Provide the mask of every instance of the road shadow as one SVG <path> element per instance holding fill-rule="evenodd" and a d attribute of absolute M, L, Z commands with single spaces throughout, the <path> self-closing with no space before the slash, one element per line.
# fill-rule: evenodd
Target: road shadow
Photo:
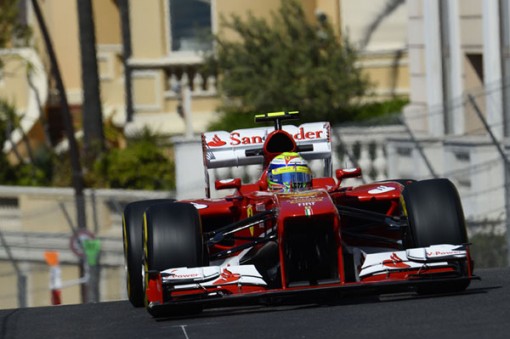
<path fill-rule="evenodd" d="M 332 294 L 325 296 L 312 299 L 308 298 L 305 300 L 275 300 L 262 304 L 257 304 L 245 306 L 236 306 L 212 308 L 205 309 L 201 313 L 184 315 L 173 315 L 154 318 L 158 322 L 171 321 L 187 319 L 205 319 L 213 317 L 226 317 L 261 313 L 282 312 L 324 307 L 343 306 L 365 304 L 385 303 L 392 302 L 403 302 L 423 299 L 442 298 L 450 296 L 462 296 L 484 294 L 488 293 L 493 290 L 499 290 L 504 286 L 498 285 L 493 286 L 471 287 L 463 291 L 454 292 L 419 294 L 415 292 L 405 292 L 382 294 L 347 296 L 336 296 Z"/>

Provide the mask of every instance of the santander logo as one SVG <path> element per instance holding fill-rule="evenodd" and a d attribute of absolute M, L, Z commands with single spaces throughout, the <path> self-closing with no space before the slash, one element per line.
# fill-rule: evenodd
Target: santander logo
<path fill-rule="evenodd" d="M 243 135 L 239 132 L 233 131 L 235 132 L 230 133 L 228 142 L 230 146 L 247 145 L 262 144 L 265 139 L 265 135 Z M 305 140 L 312 140 L 317 139 L 324 138 L 324 130 L 307 131 L 302 127 L 298 128 L 298 132 L 292 135 L 294 140 L 298 141 Z M 226 145 L 227 141 L 223 140 L 215 133 L 211 140 L 207 142 L 207 146 L 212 147 L 220 147 Z"/>
<path fill-rule="evenodd" d="M 215 134 L 211 141 L 210 141 L 206 144 L 210 147 L 218 147 L 222 146 L 226 144 L 226 142 L 220 139 L 217 134 Z"/>

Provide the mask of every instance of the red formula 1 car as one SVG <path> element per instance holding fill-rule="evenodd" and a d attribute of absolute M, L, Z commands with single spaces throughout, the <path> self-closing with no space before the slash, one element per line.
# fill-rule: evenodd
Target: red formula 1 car
<path fill-rule="evenodd" d="M 421 293 L 465 290 L 474 277 L 462 207 L 456 188 L 448 179 L 415 180 L 390 180 L 353 187 L 341 186 L 343 179 L 362 176 L 360 168 L 335 170 L 335 178 L 331 176 L 331 157 L 330 124 L 325 122 L 282 126 L 282 121 L 297 118 L 298 112 L 279 112 L 257 116 L 255 121 L 274 121 L 274 128 L 270 127 L 203 133 L 202 140 L 206 173 L 213 168 L 261 164 L 262 174 L 257 182 L 244 185 L 240 178 L 214 181 L 216 190 L 228 189 L 234 192 L 221 199 L 209 197 L 209 179 L 207 175 L 207 198 L 186 201 L 152 200 L 134 202 L 126 206 L 123 217 L 124 250 L 126 259 L 128 295 L 132 304 L 137 307 L 145 306 L 153 316 L 199 312 L 205 307 L 211 307 L 291 300 L 328 298 L 360 293 L 383 293 L 412 290 Z M 305 185 L 270 185 L 279 178 L 293 180 L 291 174 L 306 178 L 308 171 L 305 163 L 296 164 L 292 169 L 286 165 L 301 157 L 306 161 L 323 161 L 324 176 L 309 179 Z M 299 156 L 281 157 L 284 152 L 299 152 Z M 283 159 L 278 168 L 270 167 L 276 158 Z"/>

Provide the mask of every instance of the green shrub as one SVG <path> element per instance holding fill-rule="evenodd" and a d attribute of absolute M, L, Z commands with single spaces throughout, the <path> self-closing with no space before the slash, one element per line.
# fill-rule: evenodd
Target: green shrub
<path fill-rule="evenodd" d="M 173 163 L 163 153 L 156 143 L 145 140 L 130 143 L 125 149 L 113 149 L 103 155 L 100 159 L 95 162 L 92 175 L 87 176 L 88 180 L 94 186 L 114 188 L 156 190 L 167 190 L 175 188 L 174 167 Z"/>

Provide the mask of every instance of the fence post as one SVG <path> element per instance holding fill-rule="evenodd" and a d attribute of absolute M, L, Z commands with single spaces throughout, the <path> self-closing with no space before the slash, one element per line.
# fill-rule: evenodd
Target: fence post
<path fill-rule="evenodd" d="M 23 274 L 14 258 L 10 249 L 6 241 L 2 231 L 0 229 L 0 241 L 6 252 L 7 256 L 13 267 L 16 273 L 18 281 L 18 302 L 19 308 L 27 307 L 26 294 L 26 276 Z"/>

